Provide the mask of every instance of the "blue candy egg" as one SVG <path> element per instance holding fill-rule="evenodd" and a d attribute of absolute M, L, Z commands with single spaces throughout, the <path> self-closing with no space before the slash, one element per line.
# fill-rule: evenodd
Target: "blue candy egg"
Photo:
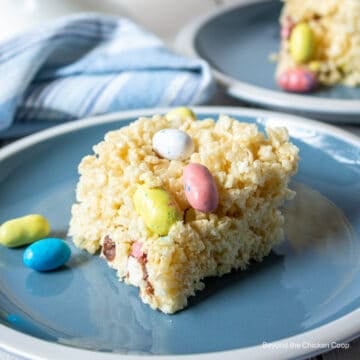
<path fill-rule="evenodd" d="M 71 255 L 71 250 L 67 243 L 61 239 L 55 238 L 46 238 L 35 242 L 28 247 L 25 251 L 23 257 L 23 261 L 26 266 L 35 270 L 40 271 L 48 271 L 53 270 L 60 267 L 66 263 L 69 259 Z"/>

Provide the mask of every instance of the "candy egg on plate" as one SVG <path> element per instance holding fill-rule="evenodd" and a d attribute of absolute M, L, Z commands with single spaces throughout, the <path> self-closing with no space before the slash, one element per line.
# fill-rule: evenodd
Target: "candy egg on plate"
<path fill-rule="evenodd" d="M 172 160 L 183 160 L 187 158 L 191 155 L 194 150 L 194 144 L 192 138 L 185 132 L 181 130 L 172 128 L 164 129 L 157 132 L 153 137 L 152 142 L 153 150 L 160 156 L 167 159 Z"/>
<path fill-rule="evenodd" d="M 26 266 L 35 270 L 40 271 L 48 271 L 56 269 L 60 267 L 66 263 L 69 259 L 71 255 L 71 250 L 67 243 L 61 239 L 55 238 L 46 238 L 35 242 L 28 247 L 25 251 L 23 255 L 23 261 Z"/>
<path fill-rule="evenodd" d="M 277 79 L 278 84 L 283 90 L 291 92 L 304 93 L 311 91 L 316 87 L 317 83 L 317 77 L 315 73 L 305 68 L 299 67 L 289 69 L 280 74 Z"/>
<path fill-rule="evenodd" d="M 202 212 L 210 212 L 214 211 L 217 207 L 219 202 L 219 197 L 218 192 L 214 178 L 208 168 L 203 165 L 195 163 L 191 163 L 185 167 L 183 173 L 183 178 L 185 195 L 191 206 L 195 209 Z"/>

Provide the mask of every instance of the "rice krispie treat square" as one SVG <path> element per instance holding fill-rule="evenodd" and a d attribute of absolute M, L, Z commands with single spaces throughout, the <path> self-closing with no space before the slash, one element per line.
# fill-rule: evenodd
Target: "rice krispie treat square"
<path fill-rule="evenodd" d="M 251 259 L 259 261 L 271 251 L 272 247 L 283 240 L 283 217 L 279 208 L 287 199 L 291 199 L 295 193 L 288 188 L 289 179 L 297 170 L 298 148 L 289 142 L 286 128 L 266 128 L 266 136 L 260 132 L 255 124 L 242 123 L 227 116 L 220 116 L 217 121 L 211 119 L 197 120 L 191 111 L 172 113 L 166 116 L 157 115 L 151 118 L 141 118 L 129 125 L 106 134 L 104 141 L 94 146 L 94 154 L 85 156 L 79 165 L 80 179 L 77 186 L 77 201 L 73 206 L 69 233 L 77 246 L 93 253 L 100 249 L 100 254 L 116 272 L 121 281 L 139 287 L 139 293 L 143 302 L 166 313 L 173 313 L 185 307 L 189 297 L 204 288 L 203 278 L 210 276 L 220 276 L 234 269 L 246 269 Z M 166 132 L 163 143 L 155 141 L 160 131 Z M 179 137 L 169 135 L 169 131 L 177 133 Z M 172 146 L 179 146 L 180 152 Z"/>

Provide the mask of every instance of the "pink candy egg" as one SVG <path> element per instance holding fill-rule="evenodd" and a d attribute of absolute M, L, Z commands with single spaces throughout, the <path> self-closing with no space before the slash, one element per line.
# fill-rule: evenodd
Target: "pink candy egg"
<path fill-rule="evenodd" d="M 315 73 L 305 68 L 299 68 L 295 68 L 287 70 L 280 75 L 277 80 L 279 86 L 285 91 L 303 93 L 311 91 L 316 87 L 317 83 L 317 78 Z"/>
<path fill-rule="evenodd" d="M 281 27 L 280 35 L 282 39 L 289 39 L 291 34 L 292 28 L 288 26 L 285 26 Z"/>
<path fill-rule="evenodd" d="M 218 207 L 219 199 L 218 191 L 216 185 L 215 181 L 213 177 L 208 168 L 200 164 L 195 163 L 191 163 L 184 168 L 183 174 L 183 178 L 185 195 L 188 201 L 193 208 L 199 211 L 204 212 L 209 212 L 214 211 Z"/>
<path fill-rule="evenodd" d="M 142 243 L 138 241 L 136 241 L 132 244 L 131 251 L 131 256 L 132 256 L 139 260 L 140 259 L 144 256 L 144 254 L 142 250 Z"/>
<path fill-rule="evenodd" d="M 292 31 L 295 25 L 294 21 L 288 16 L 287 16 L 281 27 L 280 34 L 282 39 L 289 39 Z"/>

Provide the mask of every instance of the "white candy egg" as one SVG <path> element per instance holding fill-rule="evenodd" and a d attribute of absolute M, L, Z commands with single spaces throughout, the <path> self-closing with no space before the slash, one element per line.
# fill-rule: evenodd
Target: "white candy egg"
<path fill-rule="evenodd" d="M 194 150 L 194 144 L 191 137 L 188 134 L 181 130 L 172 128 L 164 129 L 157 132 L 153 137 L 152 142 L 153 150 L 160 156 L 167 159 L 172 160 L 183 160 L 189 157 Z"/>

